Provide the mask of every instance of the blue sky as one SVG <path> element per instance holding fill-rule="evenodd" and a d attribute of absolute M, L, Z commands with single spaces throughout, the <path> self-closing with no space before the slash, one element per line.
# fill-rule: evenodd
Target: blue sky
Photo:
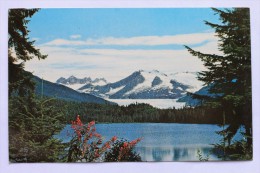
<path fill-rule="evenodd" d="M 28 25 L 31 31 L 30 36 L 33 38 L 41 38 L 40 42 L 49 41 L 54 38 L 61 38 L 68 39 L 70 35 L 80 35 L 84 38 L 96 38 L 113 36 L 114 37 L 122 37 L 145 36 L 156 35 L 160 36 L 167 35 L 187 34 L 191 33 L 204 32 L 211 29 L 209 26 L 203 24 L 204 20 L 212 21 L 214 23 L 218 22 L 218 18 L 210 8 L 184 9 L 181 8 L 177 9 L 142 9 L 144 8 L 136 9 L 117 9 L 111 8 L 113 9 L 43 9 L 34 15 L 31 21 Z"/>
<path fill-rule="evenodd" d="M 93 77 L 105 77 L 110 81 L 114 81 L 126 76 L 139 69 L 150 70 L 156 69 L 165 73 L 172 73 L 184 71 L 199 71 L 204 69 L 202 63 L 196 58 L 188 54 L 182 45 L 188 45 L 199 50 L 217 53 L 217 39 L 214 35 L 214 31 L 208 26 L 204 24 L 205 20 L 215 23 L 219 22 L 218 18 L 210 8 L 163 8 L 159 9 L 149 8 L 121 9 L 110 8 L 98 9 L 90 8 L 88 9 L 42 9 L 32 17 L 28 27 L 31 32 L 29 35 L 31 39 L 36 40 L 36 46 L 40 48 L 42 52 L 49 55 L 47 59 L 42 61 L 34 60 L 26 63 L 26 69 L 35 73 L 34 74 L 54 82 L 60 76 L 66 77 L 73 75 L 80 77 L 90 76 Z"/>

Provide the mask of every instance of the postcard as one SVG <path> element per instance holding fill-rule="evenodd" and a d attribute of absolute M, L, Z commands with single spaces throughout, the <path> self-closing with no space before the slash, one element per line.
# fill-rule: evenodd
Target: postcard
<path fill-rule="evenodd" d="M 185 161 L 240 161 L 253 159 L 252 112 L 251 42 L 250 25 L 250 8 L 239 8 L 74 8 L 8 9 L 8 48 L 9 80 L 8 84 L 9 106 L 9 159 L 11 163 L 45 162 L 49 163 L 70 162 L 144 162 Z"/>

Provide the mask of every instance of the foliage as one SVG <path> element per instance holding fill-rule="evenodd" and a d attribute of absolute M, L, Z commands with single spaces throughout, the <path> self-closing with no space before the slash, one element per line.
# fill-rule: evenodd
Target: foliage
<path fill-rule="evenodd" d="M 49 99 L 37 100 L 32 97 L 20 97 L 14 96 L 9 99 L 9 156 L 11 162 L 49 162 L 60 161 L 60 157 L 64 151 L 65 145 L 58 140 L 52 137 L 53 135 L 59 132 L 64 126 L 59 122 L 63 121 L 64 115 L 62 112 L 58 111 L 55 107 L 51 106 L 53 101 Z"/>
<path fill-rule="evenodd" d="M 207 70 L 201 72 L 198 79 L 202 81 L 207 85 L 211 85 L 209 92 L 218 96 L 214 98 L 208 99 L 207 103 L 215 106 L 219 106 L 223 113 L 223 116 L 234 117 L 229 126 L 224 131 L 228 134 L 224 139 L 230 141 L 241 125 L 245 125 L 248 147 L 252 146 L 252 111 L 251 76 L 251 60 L 250 25 L 250 15 L 248 8 L 237 8 L 233 9 L 227 9 L 225 10 L 213 9 L 220 17 L 221 24 L 214 24 L 206 21 L 205 23 L 215 29 L 216 34 L 219 38 L 219 49 L 224 55 L 207 54 L 196 51 L 186 46 L 186 47 L 191 54 L 201 59 L 207 69 Z"/>
<path fill-rule="evenodd" d="M 32 75 L 24 70 L 24 63 L 36 57 L 39 59 L 44 59 L 48 56 L 40 54 L 40 50 L 35 48 L 34 43 L 28 36 L 29 32 L 27 25 L 30 20 L 29 20 L 39 9 L 10 9 L 8 19 L 8 47 L 9 93 L 9 157 L 11 162 L 48 162 L 61 161 L 65 146 L 61 141 L 53 138 L 53 135 L 59 132 L 64 126 L 60 123 L 65 120 L 63 119 L 64 115 L 62 111 L 52 105 L 54 100 L 48 99 L 37 99 L 34 94 L 35 85 L 31 78 Z"/>
<path fill-rule="evenodd" d="M 48 55 L 42 55 L 39 49 L 34 48 L 34 42 L 29 39 L 28 35 L 30 31 L 28 30 L 27 25 L 30 21 L 29 18 L 33 16 L 39 9 L 10 9 L 8 19 L 8 48 L 9 82 L 9 95 L 14 92 L 18 93 L 21 95 L 25 95 L 28 88 L 33 89 L 32 87 L 33 85 L 30 79 L 24 73 L 24 62 L 33 59 L 35 56 L 39 59 L 45 59 Z"/>
<path fill-rule="evenodd" d="M 201 151 L 199 150 L 197 150 L 197 156 L 199 159 L 199 161 L 209 161 L 209 155 L 208 153 L 206 157 L 203 156 Z"/>
<path fill-rule="evenodd" d="M 178 109 L 172 108 L 164 109 L 160 109 L 153 107 L 148 104 L 140 103 L 132 104 L 127 106 L 123 106 L 107 104 L 81 103 L 56 99 L 53 104 L 57 108 L 62 108 L 65 114 L 66 120 L 64 123 L 70 123 L 78 113 L 81 115 L 81 120 L 86 123 L 94 120 L 98 123 L 128 123 L 139 122 L 162 123 L 183 123 L 206 124 L 222 124 L 222 111 L 216 108 L 204 107 L 186 107 Z M 227 117 L 226 120 L 227 124 L 228 122 L 233 121 L 232 117 Z"/>
<path fill-rule="evenodd" d="M 114 161 L 132 161 L 138 158 L 137 162 L 141 160 L 133 151 L 134 146 L 142 139 L 137 139 L 130 142 L 124 141 L 122 144 L 122 141 L 118 141 L 116 136 L 113 137 L 108 141 L 103 144 L 103 140 L 101 135 L 96 132 L 95 121 L 92 121 L 85 125 L 81 121 L 80 117 L 77 115 L 76 121 L 72 121 L 72 125 L 71 126 L 74 130 L 75 134 L 71 141 L 70 140 L 70 145 L 68 153 L 68 162 L 91 162 Z"/>
<path fill-rule="evenodd" d="M 253 156 L 252 150 L 253 152 L 252 144 L 249 148 L 247 142 L 245 139 L 238 141 L 233 142 L 229 146 L 226 142 L 224 137 L 219 144 L 214 144 L 214 147 L 213 152 L 218 155 L 217 156 L 223 160 L 252 160 L 252 154 Z M 243 138 L 246 138 L 245 134 L 244 133 L 240 134 L 245 137 Z M 226 135 L 222 133 L 221 135 Z"/>
<path fill-rule="evenodd" d="M 139 137 L 138 139 L 134 140 L 131 142 L 129 142 L 124 139 L 118 140 L 113 143 L 110 150 L 105 154 L 105 161 L 108 162 L 115 162 L 119 161 L 123 162 L 130 161 L 134 162 L 135 161 L 141 161 L 141 157 L 134 151 L 134 146 L 141 140 Z"/>

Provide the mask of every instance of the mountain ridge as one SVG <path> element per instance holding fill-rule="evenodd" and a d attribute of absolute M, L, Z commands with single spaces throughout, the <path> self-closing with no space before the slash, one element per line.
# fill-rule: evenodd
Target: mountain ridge
<path fill-rule="evenodd" d="M 64 85 L 75 90 L 76 90 L 81 87 L 87 84 L 98 85 L 104 85 L 108 83 L 106 79 L 104 78 L 99 78 L 91 79 L 91 77 L 78 78 L 73 75 L 71 75 L 71 76 L 66 79 L 67 78 L 61 77 L 58 79 L 56 81 L 57 84 Z"/>
<path fill-rule="evenodd" d="M 51 97 L 55 97 L 59 99 L 70 101 L 83 102 L 93 103 L 104 104 L 116 104 L 112 102 L 110 102 L 102 98 L 97 97 L 90 94 L 85 93 L 81 93 L 74 90 L 70 88 L 63 85 L 56 84 L 46 80 L 44 80 L 36 76 L 33 76 L 33 80 L 35 83 L 35 92 L 37 95 L 41 95 Z"/>
<path fill-rule="evenodd" d="M 88 93 L 99 97 L 113 99 L 174 99 L 182 97 L 186 94 L 188 89 L 192 90 L 194 86 L 187 85 L 175 80 L 173 75 L 169 75 L 162 73 L 157 70 L 148 71 L 142 70 L 138 70 L 126 77 L 113 83 L 109 83 L 105 85 L 98 86 L 92 85 L 94 84 L 89 83 L 77 89 L 77 91 L 82 92 Z"/>

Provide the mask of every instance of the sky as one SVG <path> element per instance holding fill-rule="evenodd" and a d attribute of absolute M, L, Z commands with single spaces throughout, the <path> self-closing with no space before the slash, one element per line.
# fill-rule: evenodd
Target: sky
<path fill-rule="evenodd" d="M 179 72 L 195 72 L 205 70 L 202 62 L 196 57 L 190 55 L 184 47 L 186 45 L 205 53 L 211 53 L 220 54 L 217 47 L 219 41 L 212 28 L 204 24 L 205 20 L 214 23 L 219 23 L 219 17 L 209 8 L 136 8 L 132 9 L 122 8 L 108 8 L 104 9 L 90 8 L 84 9 L 42 9 L 32 16 L 28 25 L 30 39 L 35 41 L 35 46 L 40 49 L 43 54 L 48 54 L 48 59 L 38 61 L 36 58 L 25 63 L 25 69 L 42 78 L 54 82 L 60 77 L 68 77 L 73 75 L 79 78 L 88 77 L 95 78 L 100 77 L 104 77 L 110 82 L 114 82 L 123 78 L 138 70 L 158 70 L 163 73 L 169 74 Z"/>

